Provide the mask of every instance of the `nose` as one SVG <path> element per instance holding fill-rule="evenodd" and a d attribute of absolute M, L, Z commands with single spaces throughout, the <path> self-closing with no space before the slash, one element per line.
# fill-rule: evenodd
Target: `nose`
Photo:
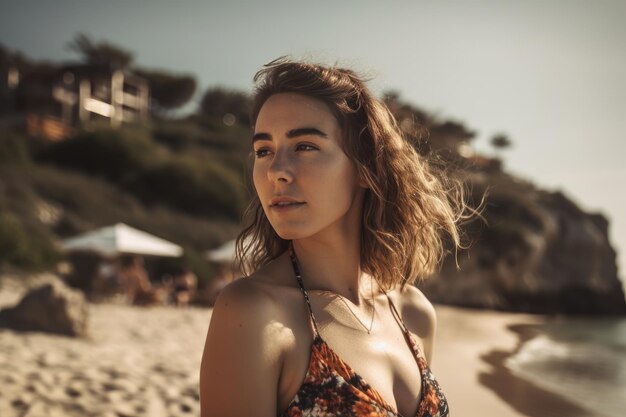
<path fill-rule="evenodd" d="M 273 182 L 280 182 L 291 183 L 293 180 L 293 168 L 290 162 L 289 157 L 286 151 L 276 150 L 268 170 L 268 179 Z"/>

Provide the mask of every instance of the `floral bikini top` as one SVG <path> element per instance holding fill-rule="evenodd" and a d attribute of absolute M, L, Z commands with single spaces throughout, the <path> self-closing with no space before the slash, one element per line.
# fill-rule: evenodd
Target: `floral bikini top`
<path fill-rule="evenodd" d="M 280 417 L 310 416 L 319 417 L 343 416 L 348 417 L 404 417 L 385 401 L 382 396 L 340 358 L 320 336 L 307 293 L 304 288 L 295 254 L 290 250 L 291 260 L 298 283 L 306 301 L 314 331 L 314 338 L 311 349 L 309 364 L 302 385 L 293 399 Z M 418 346 L 406 327 L 388 295 L 385 293 L 409 345 L 416 359 L 421 376 L 421 399 L 415 417 L 449 417 L 448 404 L 424 357 L 420 353 Z"/>

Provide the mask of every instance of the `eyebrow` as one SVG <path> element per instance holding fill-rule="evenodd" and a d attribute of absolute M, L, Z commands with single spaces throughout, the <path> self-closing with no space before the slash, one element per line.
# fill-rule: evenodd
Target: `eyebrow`
<path fill-rule="evenodd" d="M 291 139 L 296 137 L 310 135 L 318 136 L 322 138 L 327 138 L 327 134 L 320 130 L 316 128 L 312 127 L 304 127 L 290 130 L 286 133 L 287 138 Z M 258 140 L 267 140 L 271 141 L 272 139 L 271 135 L 267 133 L 260 132 L 253 135 L 252 140 L 252 144 Z"/>

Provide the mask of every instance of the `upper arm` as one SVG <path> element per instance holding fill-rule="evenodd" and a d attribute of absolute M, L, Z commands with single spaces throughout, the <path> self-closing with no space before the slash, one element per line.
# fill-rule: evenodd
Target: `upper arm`
<path fill-rule="evenodd" d="M 277 306 L 270 296 L 244 278 L 231 283 L 221 291 L 214 307 L 204 349 L 200 372 L 200 399 L 202 416 L 240 416 L 249 415 L 275 417 L 277 408 L 277 389 L 282 363 L 282 353 L 281 334 L 284 330 L 277 320 Z"/>
<path fill-rule="evenodd" d="M 404 299 L 403 308 L 405 314 L 407 325 L 415 333 L 419 336 L 423 343 L 424 356 L 429 364 L 431 363 L 437 323 L 436 312 L 432 304 L 420 290 L 411 285 L 407 285 L 407 294 Z"/>

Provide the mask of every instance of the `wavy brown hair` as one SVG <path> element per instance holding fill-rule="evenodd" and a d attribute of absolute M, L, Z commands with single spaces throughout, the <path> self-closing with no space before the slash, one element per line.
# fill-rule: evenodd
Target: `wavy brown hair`
<path fill-rule="evenodd" d="M 385 290 L 423 279 L 435 272 L 446 253 L 446 242 L 451 242 L 455 250 L 459 247 L 464 248 L 461 242 L 460 221 L 472 217 L 466 211 L 477 213 L 465 203 L 466 190 L 462 181 L 453 179 L 418 153 L 402 132 L 387 106 L 370 92 L 363 79 L 350 69 L 295 61 L 282 57 L 265 65 L 254 77 L 256 87 L 253 98 L 251 120 L 253 127 L 261 107 L 270 96 L 284 92 L 298 93 L 321 100 L 329 106 L 338 121 L 343 133 L 342 151 L 355 163 L 360 176 L 367 184 L 362 216 L 361 267 L 375 278 Z M 257 194 L 252 190 L 253 197 L 243 216 L 244 227 L 236 241 L 236 262 L 244 273 L 248 274 L 271 261 L 288 249 L 290 242 L 279 237 L 266 217 Z"/>

